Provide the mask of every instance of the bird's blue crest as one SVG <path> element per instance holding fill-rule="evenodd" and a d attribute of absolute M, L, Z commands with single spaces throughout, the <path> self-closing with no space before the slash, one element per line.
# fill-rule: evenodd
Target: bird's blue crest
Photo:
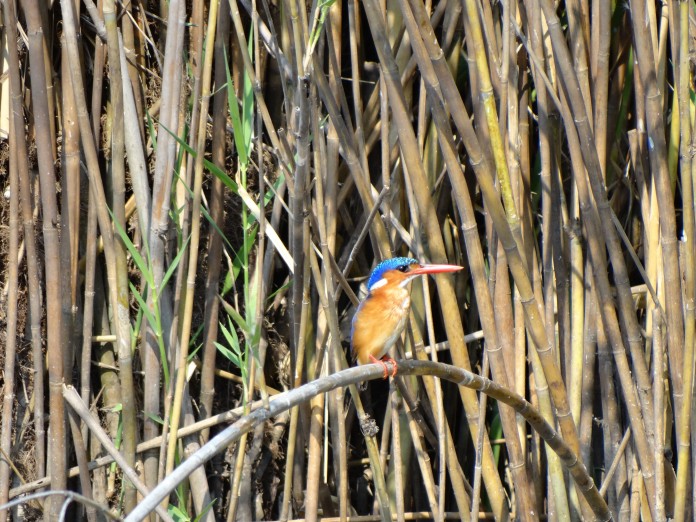
<path fill-rule="evenodd" d="M 418 264 L 418 261 L 412 258 L 402 257 L 397 257 L 395 258 L 387 259 L 381 262 L 374 268 L 369 277 L 367 285 L 368 291 L 372 288 L 374 284 L 381 280 L 385 272 L 398 269 L 403 266 L 406 265 Z"/>

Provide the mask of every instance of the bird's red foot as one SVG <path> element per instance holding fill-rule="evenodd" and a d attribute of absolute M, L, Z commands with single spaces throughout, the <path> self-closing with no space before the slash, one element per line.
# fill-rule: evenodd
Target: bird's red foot
<path fill-rule="evenodd" d="M 378 363 L 383 366 L 384 370 L 383 378 L 386 379 L 388 378 L 389 374 L 387 363 L 390 363 L 392 365 L 393 369 L 391 376 L 394 377 L 396 376 L 398 368 L 395 360 L 387 355 L 384 356 L 380 359 L 376 359 L 373 355 L 369 355 L 369 359 L 374 363 Z"/>

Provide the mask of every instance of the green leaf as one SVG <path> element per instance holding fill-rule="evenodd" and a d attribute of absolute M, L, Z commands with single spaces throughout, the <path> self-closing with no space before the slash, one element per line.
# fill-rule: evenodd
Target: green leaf
<path fill-rule="evenodd" d="M 145 415 L 153 421 L 161 425 L 164 425 L 164 420 L 159 416 L 155 414 L 151 413 L 144 412 Z"/>
<path fill-rule="evenodd" d="M 216 347 L 220 353 L 237 367 L 240 368 L 242 367 L 242 362 L 239 357 L 230 350 L 223 345 L 219 343 L 215 342 Z"/>
<path fill-rule="evenodd" d="M 154 330 L 157 335 L 161 334 L 161 331 L 159 322 L 159 318 L 155 316 L 149 308 L 143 297 L 133 283 L 129 281 L 129 286 L 132 294 L 138 303 L 139 305 L 139 309 L 145 316 L 150 326 Z"/>
<path fill-rule="evenodd" d="M 177 522 L 188 522 L 191 520 L 188 514 L 183 511 L 178 507 L 172 504 L 168 504 L 168 510 L 167 510 L 170 516 Z"/>
<path fill-rule="evenodd" d="M 168 268 L 162 279 L 161 288 L 164 288 L 181 260 L 186 248 L 190 238 L 190 235 L 184 242 L 181 246 L 176 256 Z"/>
<path fill-rule="evenodd" d="M 236 309 L 223 300 L 222 302 L 225 312 L 233 319 L 240 329 L 244 331 L 247 335 L 250 331 L 246 322 L 246 321 Z"/>
<path fill-rule="evenodd" d="M 154 288 L 154 278 L 149 266 L 142 257 L 140 253 L 131 240 L 127 233 L 122 227 L 118 220 L 114 219 L 113 213 L 108 209 L 112 221 L 119 236 L 131 255 L 134 262 L 143 276 L 146 282 L 149 286 Z"/>
<path fill-rule="evenodd" d="M 194 519 L 194 522 L 198 522 L 206 517 L 207 512 L 211 509 L 215 503 L 217 499 L 213 499 L 208 505 L 206 505 L 202 512 Z"/>
<path fill-rule="evenodd" d="M 244 127 L 242 123 L 239 111 L 238 102 L 237 98 L 234 92 L 234 82 L 231 76 L 229 66 L 226 65 L 227 86 L 228 102 L 231 120 L 234 133 L 233 135 L 241 169 L 245 171 L 248 164 L 248 150 L 244 136 Z M 228 63 L 227 58 L 225 58 L 225 63 Z"/>
<path fill-rule="evenodd" d="M 249 75 L 245 73 L 243 80 L 242 106 L 243 112 L 243 136 L 246 149 L 249 150 L 251 146 L 252 129 L 254 114 L 254 102 L 253 87 Z M 253 58 L 254 41 L 253 32 L 253 28 L 249 29 L 248 48 L 247 50 L 250 58 Z"/>

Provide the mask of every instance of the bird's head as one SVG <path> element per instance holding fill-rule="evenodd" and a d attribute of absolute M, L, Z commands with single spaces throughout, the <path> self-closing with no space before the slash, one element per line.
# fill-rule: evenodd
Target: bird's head
<path fill-rule="evenodd" d="M 385 260 L 380 263 L 372 270 L 367 285 L 368 293 L 388 285 L 397 285 L 403 287 L 407 285 L 415 278 L 421 275 L 450 272 L 454 272 L 462 269 L 463 267 L 455 265 L 435 264 L 422 264 L 412 258 L 398 257 Z"/>

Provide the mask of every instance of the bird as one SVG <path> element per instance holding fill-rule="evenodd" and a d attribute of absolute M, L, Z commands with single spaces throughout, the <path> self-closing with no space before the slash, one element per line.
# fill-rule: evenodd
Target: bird
<path fill-rule="evenodd" d="M 351 337 L 351 350 L 354 361 L 361 365 L 372 363 L 382 364 L 384 371 L 384 379 L 388 378 L 387 362 L 391 363 L 393 369 L 392 378 L 397 374 L 397 363 L 386 354 L 400 337 L 407 323 L 411 302 L 410 293 L 412 280 L 421 275 L 461 271 L 461 266 L 445 264 L 422 264 L 415 259 L 407 257 L 397 257 L 383 260 L 372 271 L 367 282 L 368 295 L 360 304 L 352 320 Z"/>

